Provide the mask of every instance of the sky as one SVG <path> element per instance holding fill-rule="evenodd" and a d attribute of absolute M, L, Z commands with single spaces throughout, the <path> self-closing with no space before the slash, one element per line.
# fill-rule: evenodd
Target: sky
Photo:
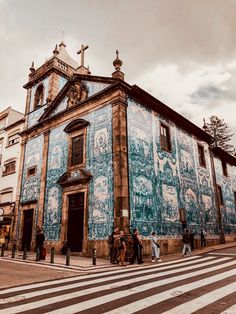
<path fill-rule="evenodd" d="M 51 56 L 56 44 L 64 40 L 67 51 L 79 64 L 81 58 L 76 53 L 82 44 L 90 46 L 85 53 L 85 65 L 89 65 L 92 75 L 110 76 L 114 70 L 112 62 L 115 58 L 115 50 L 119 49 L 119 56 L 123 63 L 122 70 L 125 74 L 125 81 L 130 84 L 136 84 L 197 125 L 203 127 L 203 117 L 208 121 L 211 116 L 215 115 L 224 120 L 235 134 L 232 140 L 232 144 L 236 145 L 236 0 L 75 0 L 0 0 L 0 109 L 3 110 L 9 106 L 24 113 L 26 90 L 22 87 L 28 80 L 29 69 L 33 60 L 37 69 Z"/>

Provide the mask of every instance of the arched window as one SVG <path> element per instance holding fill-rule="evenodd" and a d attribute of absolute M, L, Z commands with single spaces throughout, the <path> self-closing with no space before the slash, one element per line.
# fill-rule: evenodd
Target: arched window
<path fill-rule="evenodd" d="M 43 84 L 40 84 L 37 88 L 35 93 L 34 100 L 34 109 L 35 109 L 40 106 L 43 105 L 44 92 L 44 88 Z"/>

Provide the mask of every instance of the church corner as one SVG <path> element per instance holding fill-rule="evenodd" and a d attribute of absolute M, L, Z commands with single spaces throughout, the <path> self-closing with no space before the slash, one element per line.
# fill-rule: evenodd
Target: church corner
<path fill-rule="evenodd" d="M 30 69 L 29 80 L 24 86 L 27 91 L 25 115 L 26 125 L 21 134 L 21 155 L 19 165 L 18 189 L 15 206 L 15 217 L 12 228 L 12 244 L 16 244 L 19 249 L 34 250 L 37 226 L 43 227 L 47 248 L 55 247 L 58 253 L 65 244 L 74 252 L 89 256 L 95 247 L 98 256 L 105 257 L 109 255 L 108 236 L 116 226 L 130 235 L 133 228 L 138 228 L 143 238 L 144 255 L 150 253 L 150 233 L 155 230 L 160 238 L 162 254 L 179 251 L 182 244 L 181 237 L 184 224 L 195 234 L 195 246 L 200 246 L 200 230 L 206 230 L 208 244 L 211 245 L 225 241 L 234 241 L 236 229 L 236 159 L 219 148 L 212 148 L 210 135 L 137 86 L 132 86 L 124 81 L 124 74 L 121 70 L 122 63 L 117 50 L 114 64 L 115 70 L 110 77 L 92 75 L 89 69 L 84 66 L 84 54 L 88 46 L 82 45 L 78 52 L 81 58 L 80 65 L 67 54 L 65 42 L 54 48 L 53 55 L 43 65 L 36 69 L 33 63 Z"/>

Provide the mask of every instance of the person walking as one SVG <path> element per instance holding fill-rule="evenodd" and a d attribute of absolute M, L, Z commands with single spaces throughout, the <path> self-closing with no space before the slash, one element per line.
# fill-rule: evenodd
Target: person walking
<path fill-rule="evenodd" d="M 126 246 L 126 241 L 124 231 L 121 230 L 120 232 L 120 236 L 119 238 L 120 242 L 119 251 L 119 263 L 118 265 L 122 266 L 126 266 L 125 262 Z"/>
<path fill-rule="evenodd" d="M 39 260 L 45 259 L 45 252 L 44 245 L 45 237 L 43 233 L 43 231 L 41 227 L 38 227 L 36 238 L 36 249 L 39 255 Z"/>
<path fill-rule="evenodd" d="M 183 247 L 182 256 L 184 257 L 187 253 L 187 251 L 190 256 L 192 255 L 190 244 L 190 238 L 188 229 L 185 229 L 184 233 L 183 234 Z"/>
<path fill-rule="evenodd" d="M 133 229 L 133 236 L 132 234 L 133 242 L 133 255 L 131 259 L 131 264 L 135 264 L 134 263 L 137 258 L 138 265 L 139 264 L 143 263 L 142 258 L 142 249 L 143 247 L 141 241 L 141 237 L 137 228 Z"/>
<path fill-rule="evenodd" d="M 160 245 L 158 243 L 157 234 L 154 232 L 152 232 L 151 236 L 151 240 L 152 256 L 152 262 L 161 262 L 162 260 L 160 258 Z"/>

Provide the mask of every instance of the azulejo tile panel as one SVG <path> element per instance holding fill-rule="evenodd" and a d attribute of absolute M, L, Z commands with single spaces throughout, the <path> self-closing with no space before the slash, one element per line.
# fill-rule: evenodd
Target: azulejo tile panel
<path fill-rule="evenodd" d="M 111 105 L 79 117 L 91 123 L 87 127 L 86 160 L 86 168 L 90 171 L 93 176 L 89 185 L 89 200 L 88 209 L 89 239 L 101 239 L 106 238 L 113 226 L 113 180 L 112 157 L 112 112 Z M 57 182 L 61 175 L 67 171 L 68 153 L 68 144 L 67 133 L 63 132 L 66 124 L 52 130 L 50 134 L 46 188 L 45 205 L 44 210 L 45 214 L 44 219 L 44 229 L 47 240 L 60 240 L 60 233 L 62 210 L 62 190 Z"/>
<path fill-rule="evenodd" d="M 143 236 L 148 236 L 154 230 L 164 237 L 177 236 L 183 230 L 179 220 L 179 208 L 185 208 L 187 224 L 195 233 L 199 233 L 201 228 L 205 228 L 210 234 L 216 233 L 215 213 L 212 183 L 210 177 L 209 161 L 207 161 L 207 167 L 203 170 L 199 165 L 197 151 L 197 140 L 193 136 L 178 128 L 170 121 L 164 117 L 155 113 L 131 99 L 128 99 L 128 106 L 127 110 L 128 122 L 128 145 L 129 167 L 130 200 L 131 214 L 131 227 L 138 227 Z M 161 147 L 160 142 L 160 123 L 163 122 L 169 126 L 171 135 L 171 152 L 164 151 Z"/>
<path fill-rule="evenodd" d="M 107 84 L 98 82 L 87 81 L 83 80 L 82 83 L 84 83 L 87 88 L 88 92 L 88 97 L 92 96 L 97 93 L 101 91 L 110 85 L 111 84 Z"/>
<path fill-rule="evenodd" d="M 25 154 L 22 177 L 21 194 L 21 203 L 35 201 L 39 199 L 42 162 L 43 146 L 43 134 L 37 137 L 30 140 L 26 143 Z M 19 239 L 19 231 L 21 216 L 21 208 L 19 208 L 18 215 L 17 225 L 17 229 L 16 233 L 17 235 L 17 239 Z M 31 167 L 36 167 L 36 174 L 32 176 L 27 176 L 27 170 Z M 35 218 L 35 227 L 38 223 L 38 209 L 36 205 Z"/>
<path fill-rule="evenodd" d="M 46 105 L 42 106 L 34 111 L 28 114 L 28 125 L 26 126 L 30 127 L 36 124 L 37 124 L 37 123 L 39 119 L 42 115 L 43 114 L 45 109 L 46 109 Z"/>
<path fill-rule="evenodd" d="M 48 162 L 47 168 L 46 191 L 45 195 L 44 216 L 44 228 L 45 236 L 47 240 L 60 240 L 60 233 L 62 213 L 62 188 L 57 182 L 61 175 L 66 172 L 67 168 L 68 156 L 68 146 L 67 133 L 64 132 L 65 125 L 63 124 L 56 128 L 51 130 L 49 141 Z"/>
<path fill-rule="evenodd" d="M 113 209 L 113 175 L 112 152 L 112 109 L 110 105 L 107 106 L 99 110 L 94 111 L 90 114 L 84 117 L 87 121 L 91 122 L 88 128 L 87 143 L 87 162 L 86 166 L 93 176 L 92 180 L 90 181 L 89 196 L 89 205 L 88 209 L 89 215 L 88 220 L 89 230 L 89 239 L 106 239 L 113 227 L 114 216 Z"/>
<path fill-rule="evenodd" d="M 30 140 L 26 143 L 25 153 L 25 157 L 23 169 L 22 187 L 21 192 L 21 202 L 26 202 L 38 199 L 40 190 L 40 182 L 42 165 L 43 143 L 43 135 L 41 135 L 37 137 Z M 27 176 L 27 169 L 31 167 L 36 167 L 36 174 L 31 176 Z"/>
<path fill-rule="evenodd" d="M 223 175 L 222 165 L 221 161 L 217 158 L 214 158 L 214 162 L 216 175 L 217 184 L 221 187 L 224 205 L 222 206 L 221 207 L 221 215 L 222 219 L 223 229 L 225 233 L 229 233 L 236 232 L 236 214 L 235 207 L 234 192 L 235 174 L 236 174 L 235 167 L 229 167 L 228 172 L 229 176 L 227 176 L 227 177 Z M 233 170 L 231 171 L 229 173 L 229 170 Z"/>

